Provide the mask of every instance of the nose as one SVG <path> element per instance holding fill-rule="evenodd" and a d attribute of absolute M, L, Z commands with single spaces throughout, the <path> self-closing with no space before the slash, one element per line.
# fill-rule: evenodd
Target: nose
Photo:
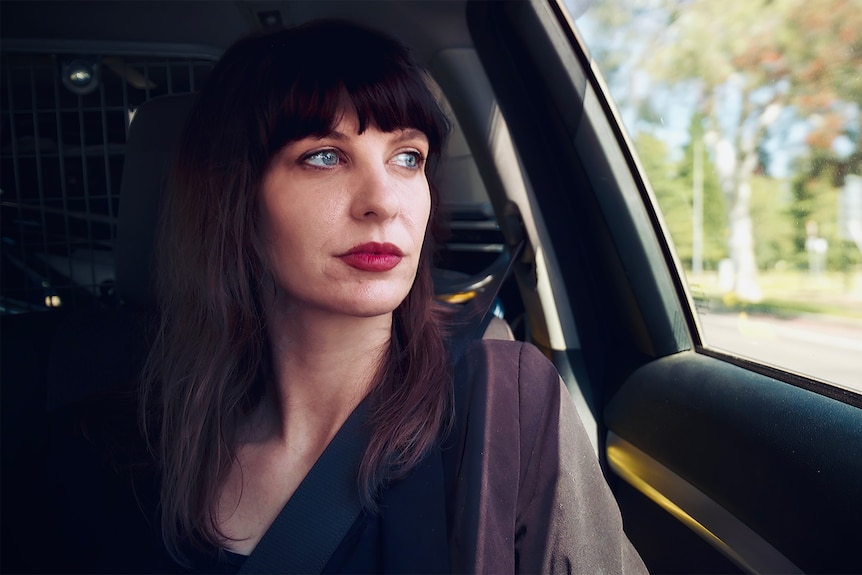
<path fill-rule="evenodd" d="M 370 165 L 357 172 L 351 209 L 353 217 L 359 219 L 372 219 L 387 220 L 396 216 L 400 210 L 400 198 L 394 176 L 388 172 L 385 166 L 378 166 Z"/>

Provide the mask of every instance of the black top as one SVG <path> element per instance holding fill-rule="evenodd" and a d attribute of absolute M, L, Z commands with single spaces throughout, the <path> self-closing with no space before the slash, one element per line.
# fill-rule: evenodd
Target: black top
<path fill-rule="evenodd" d="M 190 566 L 179 565 L 168 553 L 159 534 L 157 513 L 158 485 L 135 425 L 134 406 L 128 395 L 112 393 L 65 409 L 52 418 L 46 463 L 45 518 L 41 540 L 51 543 L 52 552 L 31 555 L 28 567 L 37 572 L 236 573 L 246 560 L 245 556 L 225 550 L 213 550 L 209 553 L 189 551 Z M 407 478 L 384 489 L 379 500 L 379 513 L 364 512 L 355 520 L 323 569 L 322 573 L 378 573 L 389 572 L 442 573 L 449 572 L 442 477 L 442 460 L 439 448 Z"/>

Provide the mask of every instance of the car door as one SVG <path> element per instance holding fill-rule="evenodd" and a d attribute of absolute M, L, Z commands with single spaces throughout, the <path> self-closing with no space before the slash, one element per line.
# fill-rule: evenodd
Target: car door
<path fill-rule="evenodd" d="M 862 567 L 856 548 L 862 537 L 862 398 L 856 393 L 705 345 L 693 304 L 652 193 L 615 110 L 564 6 L 553 1 L 526 3 L 469 3 L 466 13 L 473 41 L 512 139 L 529 189 L 531 206 L 542 229 L 544 257 L 539 275 L 546 270 L 556 309 L 543 312 L 558 333 L 535 338 L 556 363 L 578 399 L 595 420 L 597 446 L 620 504 L 627 532 L 653 572 L 859 572 Z"/>

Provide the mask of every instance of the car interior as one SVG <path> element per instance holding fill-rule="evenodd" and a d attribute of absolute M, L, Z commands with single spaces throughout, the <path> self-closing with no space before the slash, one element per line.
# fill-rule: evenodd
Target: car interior
<path fill-rule="evenodd" d="M 852 392 L 708 347 L 701 340 L 693 303 L 653 196 L 600 75 L 576 29 L 581 3 L 448 1 L 298 2 L 290 0 L 5 2 L 0 3 L 2 152 L 2 364 L 2 571 L 31 572 L 31 558 L 51 543 L 31 540 L 39 521 L 38 446 L 51 413 L 100 391 L 136 380 L 146 354 L 153 300 L 151 263 L 159 200 L 183 119 L 219 53 L 241 36 L 269 26 L 290 26 L 321 18 L 346 19 L 388 32 L 403 41 L 426 67 L 454 126 L 436 182 L 448 218 L 435 269 L 436 295 L 468 318 L 485 317 L 474 336 L 530 341 L 554 362 L 571 395 L 622 512 L 626 532 L 653 573 L 845 573 L 862 571 L 857 547 L 862 537 L 862 397 Z"/>

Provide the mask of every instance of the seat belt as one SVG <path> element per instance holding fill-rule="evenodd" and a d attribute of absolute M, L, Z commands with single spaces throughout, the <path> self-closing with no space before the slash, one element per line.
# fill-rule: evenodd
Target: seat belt
<path fill-rule="evenodd" d="M 358 469 L 370 439 L 370 431 L 366 423 L 368 408 L 366 397 L 350 415 L 239 570 L 239 574 L 266 573 L 320 573 L 340 543 L 362 511 L 357 484 Z"/>
<path fill-rule="evenodd" d="M 521 239 L 510 251 L 507 259 L 494 271 L 490 273 L 495 279 L 487 286 L 468 304 L 471 308 L 467 314 L 473 318 L 463 329 L 459 329 L 449 340 L 450 360 L 453 365 L 458 362 L 467 344 L 473 340 L 482 339 L 484 333 L 493 318 L 493 307 L 502 285 L 511 274 L 526 245 L 526 239 Z"/>
<path fill-rule="evenodd" d="M 493 307 L 497 297 L 503 284 L 511 274 L 515 264 L 522 253 L 526 243 L 526 239 L 522 239 L 511 250 L 502 270 L 497 276 L 493 284 L 481 292 L 474 300 L 477 312 L 480 319 L 473 330 L 472 336 L 477 339 L 481 339 L 485 331 L 493 318 Z"/>

